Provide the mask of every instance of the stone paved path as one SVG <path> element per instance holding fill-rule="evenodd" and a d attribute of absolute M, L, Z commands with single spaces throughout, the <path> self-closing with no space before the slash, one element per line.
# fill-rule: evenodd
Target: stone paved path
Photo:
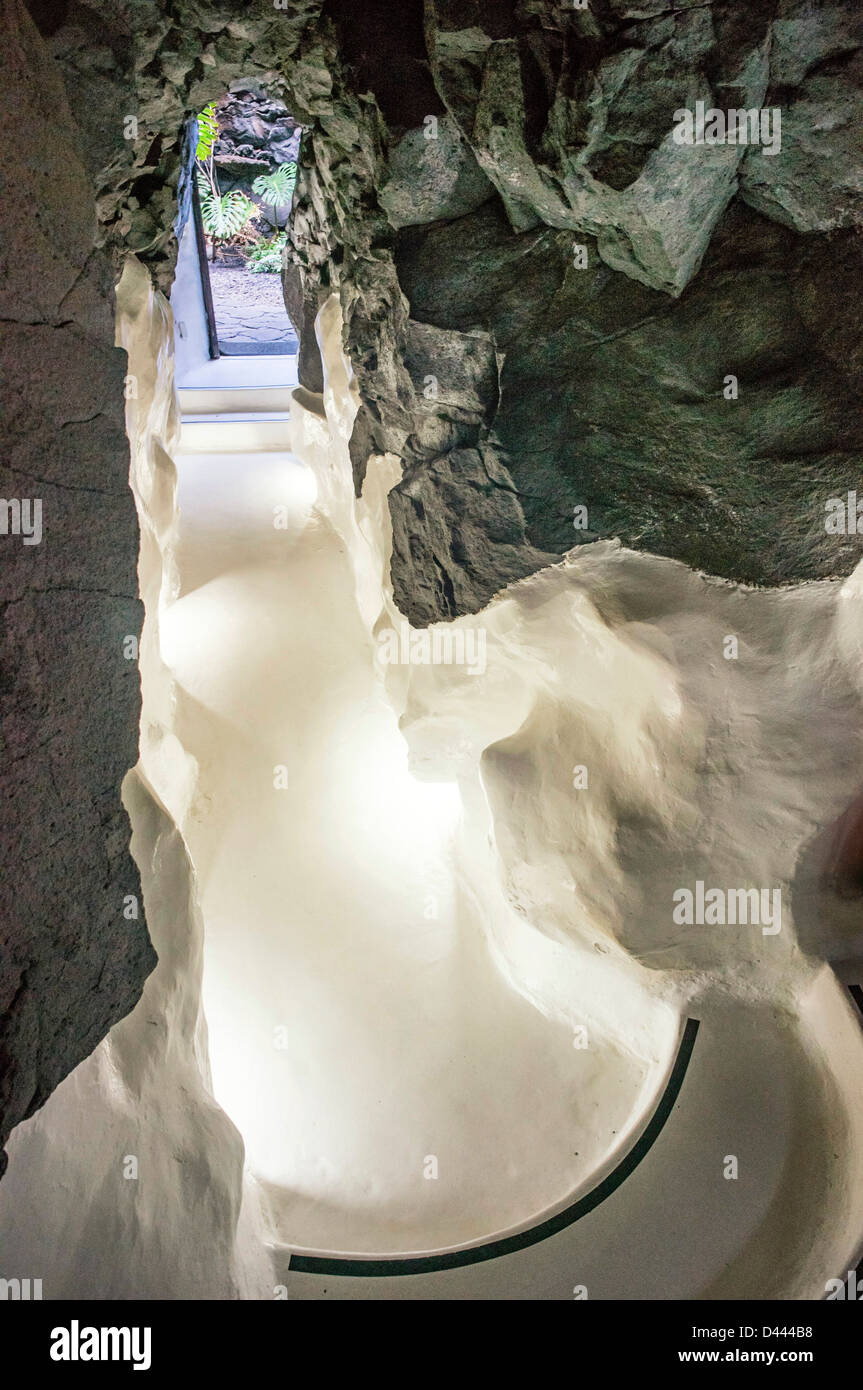
<path fill-rule="evenodd" d="M 209 268 L 219 341 L 224 344 L 247 343 L 275 344 L 283 342 L 289 351 L 296 339 L 284 306 L 280 275 L 273 273 L 253 273 L 247 270 L 210 264 Z"/>

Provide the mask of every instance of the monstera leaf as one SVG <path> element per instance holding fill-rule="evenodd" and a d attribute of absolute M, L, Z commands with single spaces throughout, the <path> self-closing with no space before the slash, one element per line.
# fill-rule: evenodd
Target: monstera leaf
<path fill-rule="evenodd" d="M 254 191 L 259 194 L 264 202 L 273 207 L 278 207 L 289 203 L 293 194 L 297 173 L 297 164 L 293 161 L 281 165 L 271 173 L 258 176 L 254 181 L 252 186 Z"/>
<path fill-rule="evenodd" d="M 234 190 L 225 194 L 218 194 L 201 178 L 198 184 L 203 225 L 206 233 L 216 239 L 223 240 L 236 235 L 256 211 L 255 204 L 242 192 Z"/>

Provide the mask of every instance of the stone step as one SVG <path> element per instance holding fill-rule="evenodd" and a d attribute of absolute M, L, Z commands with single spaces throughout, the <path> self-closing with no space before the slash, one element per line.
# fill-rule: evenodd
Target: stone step
<path fill-rule="evenodd" d="M 207 388 L 180 388 L 177 393 L 183 418 L 214 415 L 233 416 L 290 411 L 292 385 L 278 386 Z"/>
<path fill-rule="evenodd" d="M 183 417 L 180 445 L 180 452 L 217 452 L 245 453 L 259 451 L 288 451 L 290 446 L 289 435 L 289 414 L 272 412 L 237 417 L 205 415 L 194 418 Z"/>

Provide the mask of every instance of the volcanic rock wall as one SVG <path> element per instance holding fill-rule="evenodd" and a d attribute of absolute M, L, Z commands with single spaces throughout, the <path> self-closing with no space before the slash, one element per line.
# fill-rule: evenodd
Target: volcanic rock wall
<path fill-rule="evenodd" d="M 499 404 L 486 408 L 482 464 L 461 438 L 429 457 L 417 427 L 403 440 L 391 394 L 376 389 L 361 344 L 350 343 L 367 402 L 370 438 L 408 458 L 405 479 L 390 498 L 397 543 L 392 571 L 400 601 L 415 621 L 465 611 L 470 577 L 479 602 L 514 536 L 496 531 L 485 546 L 474 545 L 478 475 L 500 484 L 488 462 L 509 470 L 511 497 L 527 518 L 527 540 L 540 551 L 564 552 L 577 542 L 609 536 L 729 578 L 769 584 L 847 572 L 859 556 L 859 539 L 825 532 L 825 502 L 855 487 L 863 442 L 859 397 L 863 359 L 855 326 L 855 287 L 861 283 L 861 158 L 852 133 L 860 129 L 863 19 L 851 4 L 735 4 L 593 3 L 588 7 L 433 0 L 426 8 L 425 42 L 436 96 L 446 109 L 431 132 L 390 100 L 389 173 L 379 195 L 396 233 L 394 253 L 399 285 L 410 304 L 410 319 L 446 330 L 454 349 L 462 334 L 490 334 L 499 368 Z M 783 123 L 779 150 L 753 145 L 679 146 L 673 137 L 674 113 L 702 101 L 709 106 L 779 109 Z M 461 512 L 467 521 L 448 528 L 448 546 L 436 519 Z M 446 369 L 439 398 L 450 395 Z"/>
<path fill-rule="evenodd" d="M 218 103 L 219 136 L 215 148 L 215 159 L 220 171 L 227 170 L 236 174 L 267 171 L 273 167 L 296 159 L 299 147 L 301 131 L 282 103 L 272 100 L 250 84 L 231 92 Z"/>
<path fill-rule="evenodd" d="M 137 132 L 101 182 L 100 213 L 115 246 L 138 252 L 168 289 L 174 257 L 173 223 L 183 119 L 242 78 L 283 101 L 306 129 L 285 292 L 303 337 L 301 381 L 315 391 L 322 387 L 311 325 L 331 288 L 341 293 L 346 341 L 363 397 L 351 447 L 359 488 L 370 451 L 391 451 L 404 461 L 404 477 L 390 499 L 396 538 L 392 577 L 403 609 L 417 623 L 478 608 L 501 586 L 580 542 L 608 536 L 744 582 L 775 583 L 849 572 L 861 550 L 857 536 L 825 533 L 825 502 L 853 488 L 863 432 L 858 400 L 862 366 L 854 319 L 854 290 L 860 279 L 861 160 L 853 134 L 860 123 L 863 21 L 854 4 L 785 0 L 669 6 L 661 0 L 595 0 L 585 8 L 544 0 L 407 0 L 394 20 L 390 0 L 371 0 L 359 11 L 344 0 L 293 0 L 270 14 L 234 4 L 131 5 L 125 9 L 136 56 Z M 767 143 L 678 144 L 676 112 L 698 104 L 765 110 L 782 118 Z M 82 58 L 53 40 L 80 89 Z"/>
<path fill-rule="evenodd" d="M 0 883 L 0 1146 L 14 1125 L 39 1107 L 63 1077 L 92 1051 L 114 1021 L 132 1009 L 155 959 L 143 919 L 139 874 L 128 852 L 129 824 L 119 796 L 122 779 L 137 757 L 140 694 L 136 642 L 142 620 L 137 588 L 138 533 L 135 506 L 128 486 L 129 454 L 124 428 L 125 355 L 113 349 L 112 267 L 99 242 L 90 172 L 105 158 L 104 136 L 76 123 L 62 81 L 26 11 L 11 0 L 4 5 L 5 67 L 3 82 L 3 332 L 4 448 L 0 468 L 0 602 L 2 606 L 2 680 L 0 684 L 0 785 L 3 825 Z M 108 44 L 91 50 L 94 95 L 117 67 Z M 129 109 L 122 82 L 110 83 L 110 108 Z"/>

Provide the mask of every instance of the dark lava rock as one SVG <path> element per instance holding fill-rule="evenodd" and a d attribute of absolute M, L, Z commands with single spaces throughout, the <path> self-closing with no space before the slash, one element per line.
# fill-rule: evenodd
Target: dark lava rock
<path fill-rule="evenodd" d="M 124 659 L 124 639 L 140 631 L 142 613 L 137 594 L 138 523 L 129 481 L 129 448 L 124 429 L 125 354 L 113 348 L 112 265 L 99 248 L 89 167 L 104 155 L 104 132 L 96 132 L 95 153 L 77 128 L 58 74 L 26 12 L 20 10 L 7 30 L 2 112 L 5 178 L 15 195 L 3 198 L 2 376 L 4 387 L 4 450 L 0 476 L 2 498 L 41 504 L 42 534 L 37 544 L 25 544 L 22 534 L 0 534 L 0 604 L 3 632 L 0 678 L 0 792 L 3 826 L 0 878 L 0 1146 L 13 1126 L 36 1110 L 55 1087 L 135 1004 L 155 959 L 144 921 L 139 874 L 129 852 L 130 826 L 120 798 L 121 780 L 137 760 L 140 691 L 137 662 Z M 138 917 L 124 916 L 125 899 L 136 897 Z M 95 65 L 100 92 L 106 57 Z"/>
<path fill-rule="evenodd" d="M 771 583 L 848 572 L 862 552 L 859 537 L 826 534 L 825 502 L 855 487 L 863 454 L 859 346 L 852 355 L 856 316 L 854 288 L 861 280 L 861 243 L 853 232 L 816 244 L 736 204 L 724 217 L 698 276 L 677 300 L 610 271 L 589 244 L 586 270 L 574 268 L 571 236 L 548 230 L 508 234 L 502 210 L 488 207 L 457 223 L 402 233 L 397 266 L 415 318 L 485 328 L 505 352 L 501 376 L 501 404 L 493 424 L 525 511 L 528 536 L 539 549 L 563 551 L 582 538 L 573 528 L 574 507 L 587 506 L 590 530 L 734 579 Z M 729 375 L 737 378 L 737 399 L 730 398 Z"/>

